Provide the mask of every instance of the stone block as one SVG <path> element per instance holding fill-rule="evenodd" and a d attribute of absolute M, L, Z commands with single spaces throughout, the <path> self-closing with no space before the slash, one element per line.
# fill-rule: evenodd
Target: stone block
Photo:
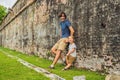
<path fill-rule="evenodd" d="M 83 76 L 75 76 L 74 75 L 73 80 L 86 80 L 86 78 L 83 74 Z"/>
<path fill-rule="evenodd" d="M 114 75 L 110 74 L 112 75 L 107 75 L 105 79 L 106 80 L 120 80 L 120 75 Z"/>

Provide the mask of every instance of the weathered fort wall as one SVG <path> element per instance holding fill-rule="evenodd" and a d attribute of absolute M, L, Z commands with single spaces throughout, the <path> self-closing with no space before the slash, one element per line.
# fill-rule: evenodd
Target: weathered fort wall
<path fill-rule="evenodd" d="M 49 52 L 48 52 L 53 45 L 60 37 L 59 33 L 60 31 L 58 15 L 59 12 L 63 11 L 67 14 L 68 18 L 72 23 L 72 25 L 75 30 L 75 42 L 77 46 L 77 59 L 75 65 L 76 67 L 81 68 L 87 68 L 93 70 L 108 70 L 109 72 L 120 71 L 120 0 L 18 0 L 12 9 L 4 19 L 0 27 L 0 44 L 5 47 L 29 54 L 33 54 L 38 55 L 45 58 L 49 58 Z"/>

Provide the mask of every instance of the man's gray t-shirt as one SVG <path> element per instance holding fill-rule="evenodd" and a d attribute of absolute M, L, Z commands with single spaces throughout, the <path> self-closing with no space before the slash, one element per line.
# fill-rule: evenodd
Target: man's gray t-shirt
<path fill-rule="evenodd" d="M 73 56 L 71 57 L 76 57 L 76 46 L 74 42 L 73 44 L 69 44 L 69 51 L 73 49 L 75 49 L 75 51 L 69 55 Z"/>

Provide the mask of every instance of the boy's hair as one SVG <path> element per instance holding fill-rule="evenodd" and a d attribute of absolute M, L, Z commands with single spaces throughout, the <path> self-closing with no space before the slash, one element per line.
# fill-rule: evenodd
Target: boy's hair
<path fill-rule="evenodd" d="M 58 16 L 59 18 L 63 16 L 61 15 L 64 14 L 65 20 L 67 18 L 66 14 L 63 12 L 61 12 Z"/>
<path fill-rule="evenodd" d="M 74 36 L 70 36 L 67 38 L 72 38 L 74 41 Z"/>

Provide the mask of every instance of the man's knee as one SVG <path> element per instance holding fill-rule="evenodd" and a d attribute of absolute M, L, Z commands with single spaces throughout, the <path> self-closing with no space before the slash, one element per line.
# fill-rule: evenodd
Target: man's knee
<path fill-rule="evenodd" d="M 53 53 L 53 49 L 51 49 L 50 52 Z"/>
<path fill-rule="evenodd" d="M 53 48 L 49 51 L 53 54 L 56 54 L 57 53 L 57 49 Z"/>
<path fill-rule="evenodd" d="M 54 52 L 56 50 L 53 48 L 52 47 L 51 52 Z"/>
<path fill-rule="evenodd" d="M 59 56 L 60 56 L 62 51 L 61 50 L 57 50 L 57 51 L 56 55 Z"/>

